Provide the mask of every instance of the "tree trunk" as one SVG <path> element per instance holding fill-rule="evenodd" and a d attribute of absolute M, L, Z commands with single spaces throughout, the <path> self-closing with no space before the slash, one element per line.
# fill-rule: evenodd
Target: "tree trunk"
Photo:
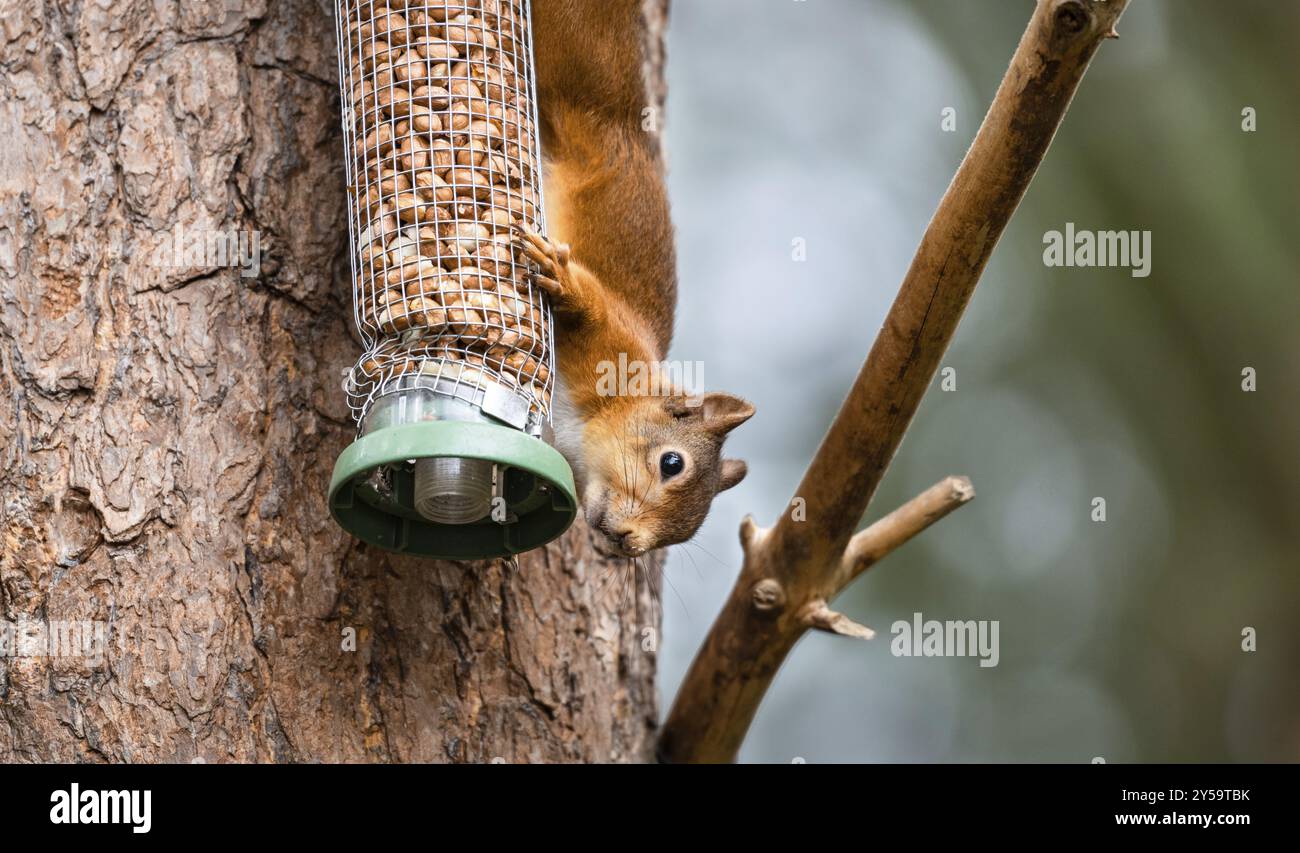
<path fill-rule="evenodd" d="M 0 392 L 0 532 L 0 618 L 9 625 L 8 651 L 0 659 L 0 761 L 625 761 L 651 758 L 656 718 L 654 687 L 658 599 L 643 577 L 631 592 L 630 566 L 600 560 L 580 523 L 555 545 L 510 562 L 435 562 L 392 555 L 354 542 L 328 517 L 324 494 L 335 457 L 355 436 L 340 381 L 360 350 L 353 334 L 332 1 L 0 0 Z M 259 237 L 262 261 L 255 276 L 211 255 L 186 266 L 157 265 L 201 237 L 227 234 Z M 22 647 L 23 632 L 70 625 L 78 650 Z M 660 44 L 666 0 L 652 4 L 652 92 L 662 92 Z"/>

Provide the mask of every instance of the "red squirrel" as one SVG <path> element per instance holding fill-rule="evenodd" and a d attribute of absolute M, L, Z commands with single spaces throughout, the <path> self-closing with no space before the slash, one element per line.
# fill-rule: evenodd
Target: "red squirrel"
<path fill-rule="evenodd" d="M 558 374 L 554 411 L 556 444 L 574 469 L 581 507 L 603 555 L 631 557 L 690 539 L 703 523 L 716 493 L 739 484 L 748 469 L 743 461 L 720 457 L 726 435 L 754 414 L 751 404 L 734 395 L 714 391 L 690 397 L 680 388 L 662 388 L 637 396 L 602 394 L 601 373 L 623 353 L 628 363 L 657 364 L 664 360 L 671 340 L 676 302 L 676 257 L 659 141 L 655 133 L 642 128 L 649 97 L 644 76 L 645 27 L 641 0 L 539 0 L 533 4 L 534 47 L 549 239 L 533 232 L 517 237 L 525 254 L 541 267 L 535 284 L 550 296 L 555 324 Z"/>

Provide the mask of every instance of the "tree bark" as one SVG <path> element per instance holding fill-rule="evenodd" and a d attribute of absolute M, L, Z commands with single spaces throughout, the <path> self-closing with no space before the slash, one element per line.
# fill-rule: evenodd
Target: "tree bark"
<path fill-rule="evenodd" d="M 0 617 L 12 627 L 85 622 L 107 626 L 104 655 L 0 654 L 0 761 L 628 761 L 653 755 L 658 598 L 643 577 L 630 593 L 629 565 L 601 561 L 580 523 L 553 546 L 509 562 L 435 562 L 396 556 L 356 543 L 329 518 L 324 495 L 335 456 L 355 437 L 340 382 L 354 358 L 332 1 L 0 0 L 0 394 Z M 207 259 L 196 268 L 159 268 L 180 227 L 184 234 L 257 233 L 263 259 L 257 276 Z M 653 23 L 647 56 L 660 57 L 663 15 L 647 15 Z M 655 61 L 651 91 L 662 91 L 661 65 Z"/>

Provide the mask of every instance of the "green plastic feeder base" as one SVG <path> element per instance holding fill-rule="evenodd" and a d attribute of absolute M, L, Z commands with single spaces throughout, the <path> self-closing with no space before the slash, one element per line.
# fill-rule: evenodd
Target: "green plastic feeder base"
<path fill-rule="evenodd" d="M 564 532 L 576 517 L 576 491 L 572 473 L 564 457 L 546 442 L 510 427 L 485 422 L 438 420 L 384 427 L 361 437 L 344 450 L 336 462 L 329 491 L 330 512 L 339 524 L 357 538 L 385 549 L 443 559 L 487 559 L 519 553 L 544 545 Z M 414 459 L 461 458 L 497 463 L 499 475 L 494 511 L 480 520 L 462 524 L 431 522 L 415 510 Z"/>

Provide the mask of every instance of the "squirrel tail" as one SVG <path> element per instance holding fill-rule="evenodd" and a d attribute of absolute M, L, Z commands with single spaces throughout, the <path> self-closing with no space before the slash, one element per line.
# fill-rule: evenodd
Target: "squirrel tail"
<path fill-rule="evenodd" d="M 537 66 L 536 71 L 540 100 L 543 105 L 564 102 L 602 114 L 619 124 L 637 122 L 646 103 L 643 0 L 538 0 L 533 5 L 533 34 Z"/>
<path fill-rule="evenodd" d="M 642 15 L 642 0 L 544 0 L 533 7 L 539 110 L 545 170 L 544 186 L 550 237 L 571 246 L 574 257 L 651 323 L 662 353 L 668 349 L 676 300 L 676 265 L 673 234 L 657 128 L 657 117 L 649 113 L 644 58 L 645 25 Z"/>

